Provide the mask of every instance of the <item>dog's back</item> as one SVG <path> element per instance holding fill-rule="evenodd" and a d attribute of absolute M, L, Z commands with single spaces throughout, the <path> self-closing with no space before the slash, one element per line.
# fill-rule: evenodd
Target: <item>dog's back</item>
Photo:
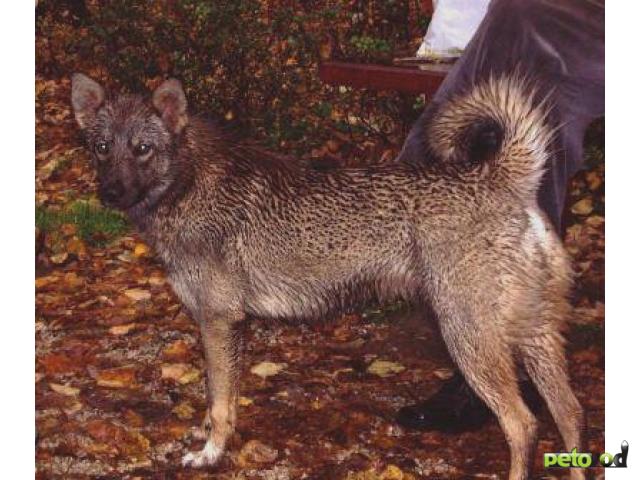
<path fill-rule="evenodd" d="M 217 145 L 196 164 L 197 176 L 192 191 L 184 202 L 156 212 L 158 223 L 175 225 L 174 229 L 150 229 L 151 236 L 159 230 L 167 238 L 157 238 L 158 249 L 170 264 L 184 265 L 180 251 L 192 258 L 195 244 L 203 257 L 216 259 L 215 268 L 223 267 L 238 282 L 247 312 L 264 316 L 305 318 L 325 316 L 333 311 L 356 306 L 374 296 L 381 300 L 398 296 L 426 302 L 460 262 L 474 263 L 472 275 L 489 280 L 501 274 L 493 271 L 519 257 L 524 266 L 523 246 L 530 228 L 544 230 L 544 243 L 558 243 L 535 204 L 534 194 L 546 156 L 545 147 L 550 135 L 543 122 L 544 111 L 534 108 L 531 97 L 512 95 L 513 102 L 520 102 L 514 118 L 504 118 L 499 112 L 509 111 L 509 105 L 498 105 L 495 112 L 480 111 L 485 105 L 495 105 L 509 89 L 519 94 L 520 81 L 504 79 L 485 86 L 483 92 L 474 91 L 473 110 L 457 116 L 458 104 L 468 105 L 463 98 L 442 113 L 428 137 L 434 140 L 431 154 L 439 157 L 436 167 L 397 164 L 322 172 L 262 161 L 254 155 L 230 154 Z M 520 131 L 505 133 L 505 125 L 527 120 Z M 198 131 L 192 140 L 196 146 L 204 134 Z M 513 150 L 525 151 L 514 158 Z M 519 137 L 523 131 L 530 137 Z"/>

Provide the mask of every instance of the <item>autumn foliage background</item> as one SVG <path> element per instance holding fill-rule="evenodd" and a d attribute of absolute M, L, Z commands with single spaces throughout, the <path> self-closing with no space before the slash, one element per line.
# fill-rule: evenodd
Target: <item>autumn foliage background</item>
<path fill-rule="evenodd" d="M 394 51 L 413 50 L 430 18 L 420 14 L 420 1 L 321 0 L 317 1 L 257 0 L 215 1 L 194 0 L 170 2 L 116 0 L 111 2 L 65 2 L 41 2 L 37 26 L 37 61 L 41 74 L 66 75 L 77 70 L 88 73 L 114 87 L 138 90 L 156 86 L 161 79 L 173 76 L 183 81 L 192 109 L 225 119 L 276 148 L 307 155 L 330 139 L 334 131 L 368 137 L 398 140 L 421 110 L 421 99 L 402 97 L 394 92 L 381 94 L 326 87 L 319 81 L 316 68 L 319 61 L 330 57 L 366 61 L 389 62 Z"/>
<path fill-rule="evenodd" d="M 37 478 L 207 478 L 204 473 L 179 469 L 180 455 L 198 447 L 190 432 L 200 422 L 205 406 L 203 368 L 198 329 L 182 311 L 149 247 L 133 232 L 122 214 L 102 207 L 95 197 L 95 181 L 69 106 L 70 74 L 80 70 L 112 88 L 136 91 L 151 89 L 169 75 L 182 80 L 192 110 L 215 118 L 238 135 L 249 137 L 279 152 L 325 168 L 392 161 L 428 97 L 324 86 L 318 78 L 317 63 L 328 58 L 387 64 L 393 57 L 415 52 L 429 21 L 418 0 L 253 0 L 115 1 L 39 0 L 36 11 L 36 374 Z M 249 479 L 329 478 L 359 480 L 438 478 L 466 478 L 479 472 L 489 478 L 508 469 L 507 448 L 497 423 L 460 435 L 400 430 L 393 418 L 398 409 L 430 396 L 454 370 L 433 326 L 402 304 L 372 307 L 317 326 L 274 325 L 256 319 L 247 329 L 238 431 L 217 472 L 218 478 Z M 569 359 L 576 393 L 587 411 L 587 449 L 603 450 L 604 410 L 604 122 L 597 122 L 587 136 L 587 167 L 569 186 L 565 244 L 573 259 L 577 282 L 574 303 L 578 311 L 568 330 Z M 537 469 L 544 451 L 560 451 L 560 441 L 547 411 L 542 411 Z"/>

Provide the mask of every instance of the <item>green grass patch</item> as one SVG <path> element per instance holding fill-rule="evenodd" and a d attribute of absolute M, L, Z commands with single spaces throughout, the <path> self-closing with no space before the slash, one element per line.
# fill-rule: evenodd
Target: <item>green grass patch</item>
<path fill-rule="evenodd" d="M 105 208 L 94 202 L 83 200 L 76 200 L 64 208 L 46 207 L 36 207 L 35 218 L 36 226 L 44 231 L 54 231 L 64 224 L 71 224 L 75 225 L 80 238 L 91 243 L 105 243 L 122 235 L 129 230 L 129 225 L 125 217 L 119 212 Z"/>

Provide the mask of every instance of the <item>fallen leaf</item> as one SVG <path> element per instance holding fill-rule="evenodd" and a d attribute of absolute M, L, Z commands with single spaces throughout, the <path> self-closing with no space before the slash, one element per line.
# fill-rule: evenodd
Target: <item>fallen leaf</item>
<path fill-rule="evenodd" d="M 57 276 L 51 275 L 52 276 L 47 276 L 39 277 L 35 279 L 35 285 L 36 289 L 40 289 L 45 287 L 56 282 L 59 278 Z"/>
<path fill-rule="evenodd" d="M 53 158 L 49 161 L 43 166 L 38 169 L 36 173 L 37 177 L 42 180 L 48 180 L 52 175 L 60 166 L 64 164 L 65 160 L 65 156 L 58 156 Z"/>
<path fill-rule="evenodd" d="M 181 384 L 186 384 L 195 382 L 199 380 L 201 376 L 201 372 L 195 369 L 192 369 L 188 371 L 177 380 Z"/>
<path fill-rule="evenodd" d="M 134 258 L 130 251 L 125 251 L 117 256 L 118 260 L 119 260 L 126 263 L 130 263 L 132 262 Z"/>
<path fill-rule="evenodd" d="M 61 353 L 53 353 L 42 356 L 39 360 L 47 374 L 52 374 L 67 373 L 76 370 L 78 367 L 77 362 L 75 362 L 65 354 Z"/>
<path fill-rule="evenodd" d="M 199 370 L 194 369 L 191 365 L 182 363 L 177 363 L 175 364 L 166 364 L 161 366 L 161 377 L 164 379 L 168 379 L 173 380 L 181 384 L 187 384 L 199 380 L 201 374 Z"/>
<path fill-rule="evenodd" d="M 61 253 L 55 254 L 50 256 L 50 258 L 51 262 L 57 265 L 59 265 L 63 264 L 67 261 L 69 256 L 67 252 L 63 252 Z"/>
<path fill-rule="evenodd" d="M 381 475 L 381 479 L 386 480 L 408 480 L 409 478 L 413 478 L 413 475 L 408 474 L 402 471 L 398 466 L 394 465 L 388 465 Z"/>
<path fill-rule="evenodd" d="M 132 367 L 119 367 L 116 368 L 98 371 L 96 375 L 96 381 L 98 386 L 110 388 L 125 388 L 134 387 L 136 384 L 136 370 Z"/>
<path fill-rule="evenodd" d="M 63 281 L 65 286 L 67 290 L 75 290 L 80 286 L 84 285 L 84 280 L 78 276 L 75 272 L 67 272 L 63 277 Z"/>
<path fill-rule="evenodd" d="M 344 480 L 415 480 L 415 476 L 409 473 L 403 471 L 398 467 L 394 465 L 389 465 L 381 472 L 379 474 L 376 468 L 369 468 L 368 470 L 357 472 L 349 472 Z"/>
<path fill-rule="evenodd" d="M 87 250 L 85 244 L 79 238 L 74 236 L 67 243 L 66 248 L 68 253 L 73 254 L 80 259 L 86 258 L 87 254 Z"/>
<path fill-rule="evenodd" d="M 278 455 L 278 451 L 269 446 L 268 446 L 257 440 L 250 440 L 243 446 L 238 455 L 237 460 L 237 464 L 242 468 L 246 468 L 258 464 L 270 463 L 276 460 Z"/>
<path fill-rule="evenodd" d="M 116 336 L 125 335 L 128 333 L 138 325 L 135 323 L 127 323 L 129 324 L 117 325 L 113 326 L 109 329 L 109 333 Z"/>
<path fill-rule="evenodd" d="M 371 363 L 367 369 L 367 372 L 384 378 L 390 376 L 394 374 L 400 373 L 406 369 L 405 367 L 400 364 L 393 362 L 382 360 L 376 360 Z"/>
<path fill-rule="evenodd" d="M 285 363 L 277 363 L 266 361 L 253 366 L 250 371 L 254 374 L 264 379 L 268 377 L 277 375 L 281 371 L 288 365 Z"/>
<path fill-rule="evenodd" d="M 181 423 L 170 423 L 167 428 L 167 431 L 171 437 L 176 439 L 184 437 L 189 430 L 188 426 Z"/>
<path fill-rule="evenodd" d="M 164 357 L 170 360 L 183 360 L 187 358 L 192 347 L 190 347 L 184 340 L 180 339 L 172 343 L 166 348 L 162 352 Z"/>
<path fill-rule="evenodd" d="M 96 419 L 90 421 L 87 425 L 86 430 L 93 439 L 105 444 L 111 445 L 124 454 L 137 456 L 148 451 L 150 444 L 149 440 L 138 432 L 134 430 L 125 428 L 108 421 L 100 419 Z"/>
<path fill-rule="evenodd" d="M 336 153 L 340 150 L 340 145 L 336 140 L 332 139 L 331 139 L 326 142 L 326 146 L 328 150 L 332 153 Z"/>
<path fill-rule="evenodd" d="M 75 224 L 71 223 L 65 223 L 61 225 L 60 226 L 58 230 L 65 236 L 72 236 L 76 235 L 77 231 L 77 228 Z"/>
<path fill-rule="evenodd" d="M 59 384 L 53 383 L 49 383 L 50 388 L 55 392 L 62 395 L 69 396 L 75 396 L 79 394 L 80 390 L 77 388 L 66 385 Z"/>
<path fill-rule="evenodd" d="M 439 379 L 443 380 L 447 380 L 453 377 L 454 373 L 455 372 L 451 369 L 444 368 L 440 369 L 437 369 L 433 371 L 433 375 Z"/>
<path fill-rule="evenodd" d="M 137 243 L 134 248 L 134 252 L 133 253 L 135 257 L 139 258 L 148 256 L 148 255 L 150 251 L 149 247 L 146 244 L 142 243 Z"/>
<path fill-rule="evenodd" d="M 353 368 L 341 368 L 334 371 L 330 374 L 333 378 L 335 378 L 342 373 L 350 373 L 354 371 Z"/>
<path fill-rule="evenodd" d="M 143 427 L 145 423 L 143 417 L 138 413 L 131 409 L 127 409 L 124 414 L 125 419 L 130 426 L 138 428 Z"/>
<path fill-rule="evenodd" d="M 181 419 L 186 420 L 192 418 L 195 411 L 193 407 L 188 401 L 184 401 L 177 405 L 171 410 Z"/>
<path fill-rule="evenodd" d="M 605 218 L 599 215 L 591 215 L 585 220 L 585 224 L 589 225 L 589 226 L 594 228 L 598 228 L 605 224 Z"/>
<path fill-rule="evenodd" d="M 598 189 L 602 184 L 603 180 L 601 175 L 594 171 L 591 171 L 586 173 L 585 178 L 588 184 L 589 189 L 593 191 Z"/>
<path fill-rule="evenodd" d="M 238 399 L 238 405 L 244 407 L 252 405 L 254 402 L 251 398 L 240 396 Z"/>
<path fill-rule="evenodd" d="M 70 416 L 78 412 L 82 409 L 83 405 L 82 403 L 78 401 L 74 401 L 69 407 L 63 409 L 64 413 L 69 416 Z"/>
<path fill-rule="evenodd" d="M 587 197 L 580 200 L 574 204 L 571 208 L 572 213 L 577 215 L 584 216 L 589 215 L 593 210 L 593 202 L 591 198 Z"/>
<path fill-rule="evenodd" d="M 147 290 L 136 288 L 125 290 L 124 295 L 133 300 L 137 302 L 140 301 L 148 301 L 151 297 L 151 293 Z"/>
<path fill-rule="evenodd" d="M 160 273 L 156 272 L 152 274 L 151 275 L 148 280 L 148 283 L 153 286 L 160 286 L 165 284 L 166 283 L 165 276 Z"/>

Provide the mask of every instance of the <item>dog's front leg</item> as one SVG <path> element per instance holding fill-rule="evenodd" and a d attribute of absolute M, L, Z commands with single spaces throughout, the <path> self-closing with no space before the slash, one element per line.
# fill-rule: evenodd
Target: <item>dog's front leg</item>
<path fill-rule="evenodd" d="M 235 428 L 238 386 L 240 337 L 237 333 L 236 323 L 240 320 L 238 315 L 225 314 L 223 315 L 209 315 L 200 321 L 202 341 L 204 347 L 207 375 L 208 397 L 207 415 L 209 419 L 210 427 L 204 448 L 198 452 L 191 452 L 184 456 L 182 462 L 184 466 L 200 467 L 214 465 L 222 455 L 227 441 Z"/>

